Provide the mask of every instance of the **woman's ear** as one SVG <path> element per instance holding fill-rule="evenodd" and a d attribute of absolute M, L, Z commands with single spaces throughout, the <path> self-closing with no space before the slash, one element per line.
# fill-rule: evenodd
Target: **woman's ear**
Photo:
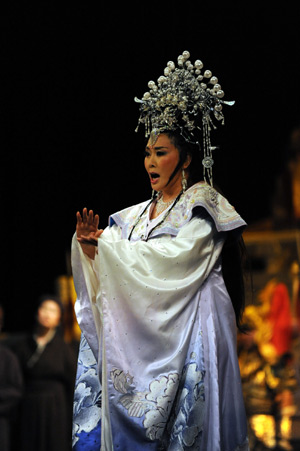
<path fill-rule="evenodd" d="M 187 169 L 190 164 L 192 160 L 192 156 L 189 154 L 188 154 L 186 159 L 183 165 L 183 169 Z"/>

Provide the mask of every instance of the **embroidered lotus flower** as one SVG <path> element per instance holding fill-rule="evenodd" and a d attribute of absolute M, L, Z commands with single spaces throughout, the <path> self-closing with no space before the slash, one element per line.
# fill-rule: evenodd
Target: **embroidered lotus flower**
<path fill-rule="evenodd" d="M 125 394 L 119 400 L 120 404 L 127 410 L 129 416 L 140 418 L 145 416 L 143 423 L 145 428 L 147 429 L 146 434 L 152 441 L 161 437 L 164 431 L 176 393 L 179 381 L 179 377 L 177 373 L 171 373 L 167 376 L 163 376 L 151 382 L 149 386 L 149 391 L 141 392 L 137 391 L 133 385 L 133 377 L 129 374 L 117 368 L 110 372 L 114 387 L 119 393 Z"/>
<path fill-rule="evenodd" d="M 147 429 L 146 434 L 151 440 L 160 439 L 164 432 L 166 424 L 168 420 L 179 382 L 179 375 L 176 373 L 170 373 L 168 377 L 164 376 L 159 379 L 152 382 L 149 387 L 150 391 L 146 398 L 152 401 L 156 404 L 156 408 L 147 412 L 143 423 L 145 428 Z"/>
<path fill-rule="evenodd" d="M 181 377 L 176 373 L 170 373 L 153 380 L 149 385 L 149 390 L 144 392 L 136 390 L 133 384 L 134 377 L 120 369 L 115 369 L 111 372 L 114 388 L 122 395 L 119 400 L 120 404 L 127 410 L 129 416 L 139 418 L 144 416 L 143 425 L 146 430 L 146 436 L 151 440 L 159 440 L 164 441 L 164 435 L 170 436 L 170 445 L 168 449 L 171 451 L 181 451 L 193 446 L 202 429 L 204 418 L 204 372 L 198 370 L 197 363 L 191 362 L 186 365 Z M 190 357 L 192 360 L 196 359 L 196 354 L 192 353 Z M 177 404 L 173 410 L 175 398 Z M 171 409 L 173 413 L 171 416 Z"/>

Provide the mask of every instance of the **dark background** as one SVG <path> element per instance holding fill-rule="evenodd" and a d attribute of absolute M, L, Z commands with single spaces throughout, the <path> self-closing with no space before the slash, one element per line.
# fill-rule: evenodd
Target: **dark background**
<path fill-rule="evenodd" d="M 199 58 L 219 79 L 227 100 L 236 100 L 236 105 L 224 109 L 226 125 L 213 134 L 213 143 L 222 145 L 215 158 L 214 176 L 231 202 L 250 225 L 269 217 L 275 178 L 286 165 L 289 135 L 300 120 L 299 104 L 300 63 L 300 8 L 297 3 L 282 2 L 280 6 L 258 5 L 253 2 L 224 2 L 210 6 L 200 1 L 170 2 L 128 2 L 107 4 L 52 2 L 41 1 L 37 5 L 10 1 L 1 14 L 3 69 L 1 113 L 5 142 L 1 155 L 1 234 L 3 266 L 1 300 L 6 310 L 6 331 L 23 331 L 29 327 L 38 295 L 54 290 L 57 276 L 68 273 L 70 242 L 75 229 L 75 212 L 84 207 L 92 208 L 100 214 L 102 227 L 106 225 L 109 214 L 150 197 L 150 186 L 143 168 L 144 133 L 135 134 L 139 109 L 132 99 L 143 96 L 149 80 L 158 78 L 169 60 L 177 61 L 177 56 L 185 50 L 190 50 L 192 62 Z"/>

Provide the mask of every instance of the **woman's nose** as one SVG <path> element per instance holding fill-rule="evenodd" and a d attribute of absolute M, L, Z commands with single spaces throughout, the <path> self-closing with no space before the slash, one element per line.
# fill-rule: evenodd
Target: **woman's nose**
<path fill-rule="evenodd" d="M 155 155 L 151 154 L 153 155 L 150 155 L 149 160 L 149 165 L 150 167 L 154 167 L 155 166 L 156 158 L 155 160 Z"/>

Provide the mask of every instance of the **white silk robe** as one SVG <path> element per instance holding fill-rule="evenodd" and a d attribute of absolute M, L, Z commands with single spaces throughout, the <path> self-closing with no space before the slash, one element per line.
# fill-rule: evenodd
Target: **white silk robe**
<path fill-rule="evenodd" d="M 99 239 L 96 258 L 92 261 L 83 253 L 74 235 L 72 246 L 72 268 L 77 295 L 76 312 L 82 334 L 74 401 L 74 420 L 73 441 L 75 450 L 96 451 L 188 450 L 225 451 L 248 450 L 247 428 L 236 349 L 236 328 L 234 311 L 222 277 L 221 260 L 222 247 L 228 233 L 239 235 L 245 223 L 226 199 L 205 183 L 198 183 L 186 191 L 164 221 L 160 223 L 162 217 L 153 222 L 149 220 L 149 207 L 135 227 L 129 242 L 130 231 L 147 203 L 136 205 L 111 216 L 109 225 Z"/>

